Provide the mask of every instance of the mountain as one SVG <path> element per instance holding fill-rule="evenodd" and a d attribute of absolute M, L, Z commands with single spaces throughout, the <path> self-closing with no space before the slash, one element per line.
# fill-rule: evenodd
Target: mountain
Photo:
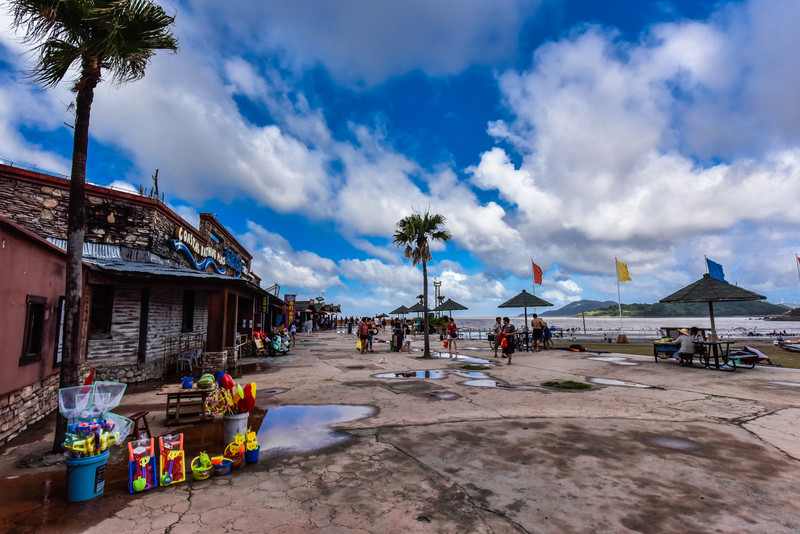
<path fill-rule="evenodd" d="M 622 315 L 628 317 L 696 317 L 708 315 L 708 303 L 666 303 L 644 304 L 622 304 Z M 778 315 L 787 312 L 785 307 L 762 301 L 738 301 L 736 302 L 714 302 L 713 307 L 715 316 L 757 316 Z M 615 316 L 619 315 L 618 305 L 614 302 L 613 305 L 587 312 L 586 316 Z"/>
<path fill-rule="evenodd" d="M 557 310 L 542 312 L 538 313 L 541 317 L 551 317 L 555 316 L 562 317 L 570 317 L 579 315 L 583 312 L 587 312 L 598 309 L 613 306 L 617 306 L 617 302 L 611 301 L 582 300 L 573 302 Z"/>

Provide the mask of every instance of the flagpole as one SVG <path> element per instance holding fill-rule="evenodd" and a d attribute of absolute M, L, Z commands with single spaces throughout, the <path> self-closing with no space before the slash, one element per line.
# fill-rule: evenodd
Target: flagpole
<path fill-rule="evenodd" d="M 531 257 L 532 280 L 532 293 L 535 297 L 535 280 L 534 263 Z M 536 314 L 536 306 L 534 306 L 533 309 L 533 313 Z M 528 325 L 526 323 L 526 327 L 526 329 Z M 527 322 L 527 316 L 526 318 L 526 322 Z"/>
<path fill-rule="evenodd" d="M 620 331 L 622 331 L 622 321 L 621 304 L 620 287 L 619 262 L 615 256 L 615 268 L 617 276 L 616 275 L 618 294 L 618 304 L 620 323 Z"/>
<path fill-rule="evenodd" d="M 706 274 L 710 274 L 710 270 L 709 270 L 707 257 L 708 256 L 704 255 L 704 261 L 706 269 Z"/>
<path fill-rule="evenodd" d="M 800 284 L 800 257 L 799 259 L 797 254 L 795 255 L 796 259 L 796 262 L 795 262 L 798 272 L 798 278 Z"/>

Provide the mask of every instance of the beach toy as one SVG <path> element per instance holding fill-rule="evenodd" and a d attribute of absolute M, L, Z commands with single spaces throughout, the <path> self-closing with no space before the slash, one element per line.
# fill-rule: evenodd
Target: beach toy
<path fill-rule="evenodd" d="M 232 461 L 232 467 L 237 468 L 241 467 L 243 463 L 245 450 L 245 438 L 240 432 L 234 436 L 234 441 L 227 446 L 224 452 L 224 456 Z"/>
<path fill-rule="evenodd" d="M 176 436 L 171 435 L 159 437 L 160 451 L 161 458 L 159 464 L 160 471 L 158 480 L 161 486 L 182 482 L 186 479 L 185 460 L 185 454 L 183 450 L 183 433 Z"/>
<path fill-rule="evenodd" d="M 90 408 L 94 390 L 94 386 L 89 385 L 61 388 L 59 391 L 59 411 L 67 418 L 69 423 L 74 422 L 77 417 L 83 418 L 86 417 L 86 413 Z"/>
<path fill-rule="evenodd" d="M 229 374 L 225 373 L 224 372 L 218 380 L 219 385 L 226 390 L 230 390 L 234 388 L 235 384 L 233 380 Z"/>
<path fill-rule="evenodd" d="M 144 490 L 147 486 L 146 471 L 147 466 L 149 462 L 149 458 L 144 457 L 139 460 L 139 465 L 141 470 L 138 476 L 132 481 L 132 486 L 135 492 L 140 492 Z"/>
<path fill-rule="evenodd" d="M 206 452 L 202 452 L 192 460 L 190 465 L 192 470 L 193 478 L 196 480 L 204 480 L 210 477 L 213 469 L 213 465 L 210 458 Z"/>
<path fill-rule="evenodd" d="M 102 416 L 111 409 L 118 406 L 126 389 L 127 385 L 119 382 L 101 381 L 96 381 L 94 384 L 93 405 Z"/>
<path fill-rule="evenodd" d="M 246 413 L 250 412 L 253 408 L 255 404 L 255 399 L 256 385 L 254 382 L 246 385 L 243 391 L 243 398 L 239 402 L 238 408 L 240 413 Z"/>
<path fill-rule="evenodd" d="M 128 443 L 129 459 L 129 492 L 136 493 L 151 489 L 156 486 L 155 471 L 154 467 L 155 459 L 155 447 L 153 439 L 143 439 L 134 441 Z"/>
<path fill-rule="evenodd" d="M 193 387 L 193 383 L 194 379 L 193 377 L 185 377 L 181 379 L 182 381 L 182 389 L 190 389 Z"/>
<path fill-rule="evenodd" d="M 230 473 L 232 465 L 232 461 L 224 456 L 216 456 L 211 459 L 213 470 L 214 475 L 217 476 L 226 475 Z"/>

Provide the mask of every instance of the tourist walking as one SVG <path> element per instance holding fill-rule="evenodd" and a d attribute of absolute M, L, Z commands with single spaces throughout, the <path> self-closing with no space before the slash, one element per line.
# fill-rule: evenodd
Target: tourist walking
<path fill-rule="evenodd" d="M 498 347 L 500 346 L 502 329 L 501 317 L 496 317 L 496 322 L 492 328 L 493 336 L 492 347 L 494 351 L 494 358 L 498 358 Z"/>
<path fill-rule="evenodd" d="M 449 322 L 447 326 L 446 337 L 448 344 L 448 351 L 451 358 L 453 357 L 453 350 L 455 349 L 456 356 L 458 353 L 456 340 L 457 338 L 457 327 L 455 322 L 451 316 Z"/>
<path fill-rule="evenodd" d="M 539 345 L 543 340 L 543 336 L 546 325 L 545 323 L 538 315 L 534 313 L 533 315 L 533 319 L 531 322 L 533 341 L 533 351 L 535 352 L 539 350 Z"/>
<path fill-rule="evenodd" d="M 358 331 L 359 338 L 361 342 L 361 355 L 367 352 L 370 335 L 369 330 L 369 325 L 366 318 L 364 316 L 359 324 Z"/>
<path fill-rule="evenodd" d="M 504 345 L 502 349 L 503 354 L 508 360 L 506 365 L 510 365 L 514 351 L 516 329 L 513 324 L 510 323 L 509 317 L 503 317 L 503 325 L 502 329 Z"/>
<path fill-rule="evenodd" d="M 408 324 L 404 325 L 403 345 L 400 351 L 407 350 L 410 354 L 410 347 L 412 339 L 412 331 Z"/>

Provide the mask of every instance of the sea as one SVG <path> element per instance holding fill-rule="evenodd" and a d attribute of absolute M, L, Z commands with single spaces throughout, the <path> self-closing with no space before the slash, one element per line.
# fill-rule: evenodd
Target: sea
<path fill-rule="evenodd" d="M 661 337 L 661 328 L 666 327 L 690 328 L 694 326 L 701 328 L 710 328 L 710 317 L 669 317 L 647 318 L 589 317 L 543 317 L 549 327 L 559 329 L 563 335 L 578 338 L 602 338 L 604 334 L 615 339 L 617 335 L 624 334 L 631 340 L 653 340 Z M 734 338 L 757 336 L 778 337 L 797 337 L 800 333 L 800 321 L 768 321 L 760 317 L 715 317 L 715 324 L 718 336 Z M 489 331 L 495 323 L 495 317 L 459 317 L 456 313 L 454 320 L 462 333 L 473 332 L 469 337 L 485 337 L 485 332 Z M 525 324 L 524 316 L 509 316 L 516 329 L 522 329 Z M 528 313 L 528 327 L 533 316 Z"/>

